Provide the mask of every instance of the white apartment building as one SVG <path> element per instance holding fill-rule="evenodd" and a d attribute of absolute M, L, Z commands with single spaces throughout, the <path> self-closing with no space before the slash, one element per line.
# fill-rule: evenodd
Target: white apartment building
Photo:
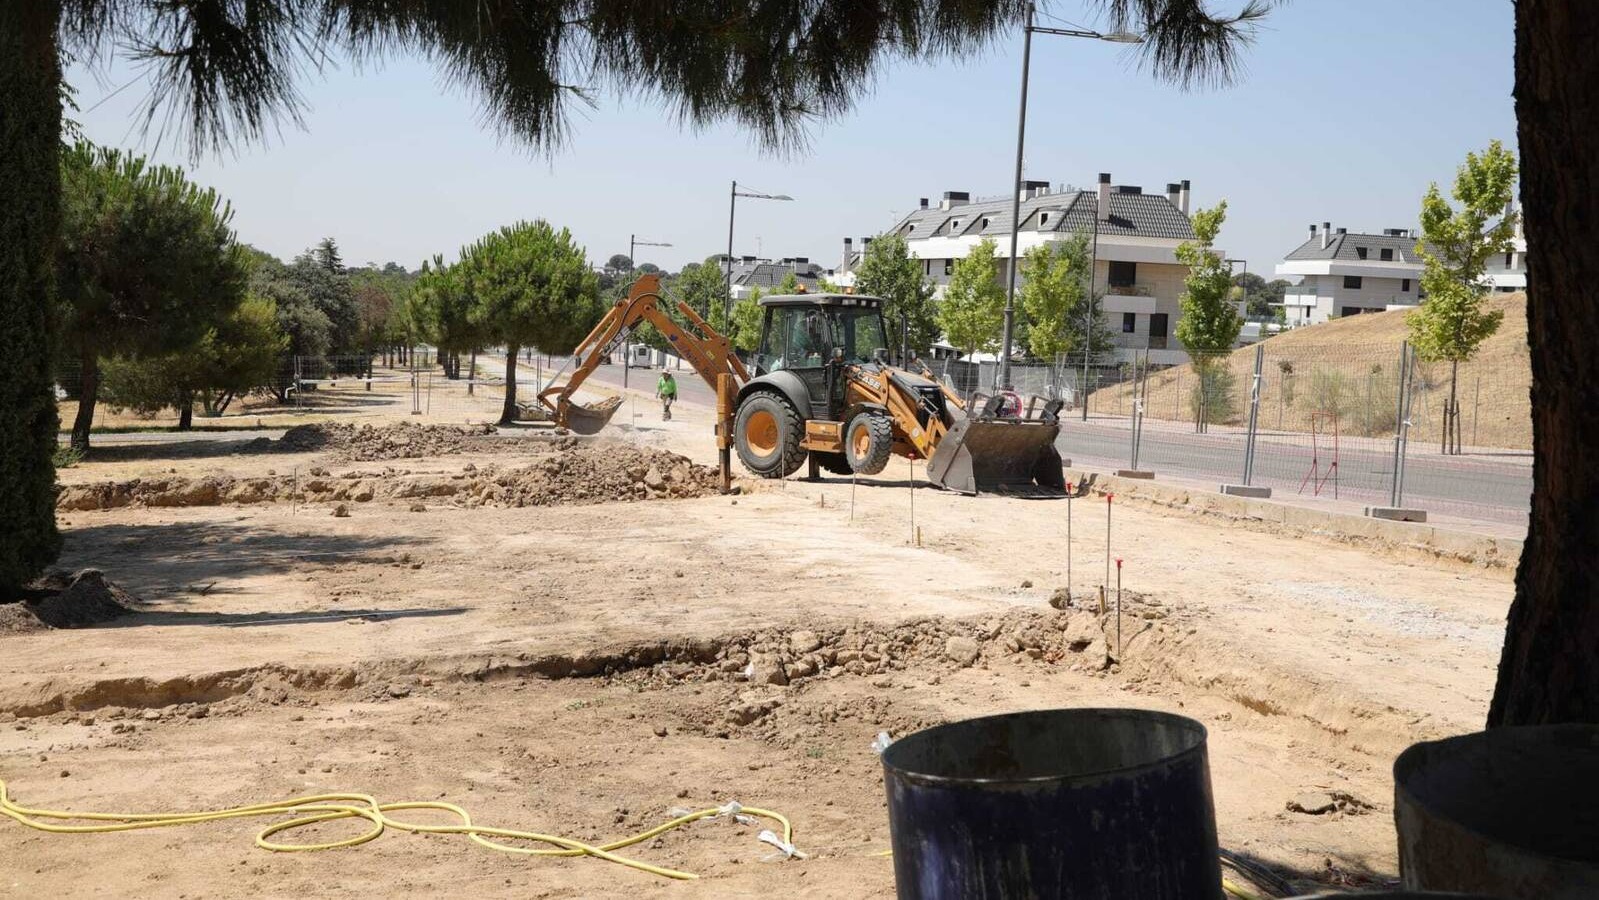
<path fill-rule="evenodd" d="M 1419 280 L 1424 265 L 1415 251 L 1418 239 L 1410 229 L 1386 228 L 1382 234 L 1349 233 L 1345 227 L 1334 230 L 1330 223 L 1311 225 L 1309 239 L 1288 254 L 1275 268 L 1276 276 L 1301 276 L 1302 282 L 1287 289 L 1280 305 L 1285 306 L 1285 323 L 1291 327 L 1324 322 L 1332 318 L 1419 304 L 1421 298 Z"/>
<path fill-rule="evenodd" d="M 1111 174 L 1101 173 L 1096 191 L 1067 188 L 1052 190 L 1049 182 L 1025 181 L 1020 189 L 1021 206 L 1017 254 L 1024 257 L 1032 247 L 1065 241 L 1078 231 L 1095 236 L 1094 287 L 1105 294 L 1102 307 L 1109 325 L 1118 336 L 1118 358 L 1130 359 L 1135 351 L 1150 350 L 1150 362 L 1161 365 L 1186 363 L 1188 357 L 1174 335 L 1187 268 L 1176 261 L 1177 245 L 1195 238 L 1189 217 L 1190 183 L 1168 183 L 1165 194 L 1144 193 L 1140 186 L 1111 185 Z M 901 235 L 940 295 L 948 284 L 956 260 L 964 257 L 985 237 L 993 240 L 997 248 L 1001 284 L 1008 276 L 1013 199 L 1008 195 L 973 202 L 967 192 L 947 191 L 935 207 L 925 199 L 886 233 Z M 869 238 L 857 250 L 847 237 L 839 277 L 846 277 L 858 264 Z"/>

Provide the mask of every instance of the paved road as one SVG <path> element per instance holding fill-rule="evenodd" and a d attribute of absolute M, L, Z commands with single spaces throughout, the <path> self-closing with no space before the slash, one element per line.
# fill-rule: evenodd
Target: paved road
<path fill-rule="evenodd" d="M 1526 524 L 1532 486 L 1530 453 L 1441 457 L 1419 437 L 1410 443 L 1405 470 L 1404 504 L 1440 513 L 1504 524 Z M 1230 430 L 1197 435 L 1184 423 L 1151 422 L 1144 431 L 1139 466 L 1175 477 L 1232 483 L 1241 480 L 1244 435 Z M 1313 447 L 1309 434 L 1263 432 L 1258 439 L 1254 482 L 1286 492 L 1298 492 L 1314 460 L 1318 476 L 1326 477 L 1333 457 L 1326 446 Z M 1338 450 L 1337 496 L 1387 506 L 1393 469 L 1391 441 L 1345 438 Z M 1064 422 L 1058 445 L 1063 455 L 1077 463 L 1111 470 L 1129 467 L 1130 433 L 1126 419 L 1091 417 L 1086 424 L 1073 416 Z M 690 369 L 677 373 L 680 399 L 687 402 L 714 406 L 714 392 Z M 660 370 L 632 368 L 627 377 L 632 388 L 651 392 Z M 599 367 L 591 378 L 616 388 L 622 384 L 621 365 Z M 1335 484 L 1327 478 L 1321 488 L 1330 494 Z"/>

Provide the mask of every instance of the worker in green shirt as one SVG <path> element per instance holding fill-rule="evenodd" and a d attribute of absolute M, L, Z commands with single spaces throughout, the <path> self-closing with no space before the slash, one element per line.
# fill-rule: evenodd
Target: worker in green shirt
<path fill-rule="evenodd" d="M 661 401 L 663 405 L 662 421 L 671 421 L 671 407 L 677 396 L 677 384 L 670 371 L 663 369 L 657 384 L 656 395 Z"/>

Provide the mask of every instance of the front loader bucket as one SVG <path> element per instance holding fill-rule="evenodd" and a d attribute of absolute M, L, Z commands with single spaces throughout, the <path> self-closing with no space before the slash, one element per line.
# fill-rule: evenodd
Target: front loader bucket
<path fill-rule="evenodd" d="M 1026 494 L 1036 496 L 1065 496 L 1065 486 L 1061 457 L 1055 447 L 1060 425 L 1037 420 L 995 418 L 991 419 L 958 419 L 938 444 L 928 464 L 928 478 L 933 485 L 966 494 L 993 493 Z"/>
<path fill-rule="evenodd" d="M 599 433 L 621 407 L 623 400 L 619 397 L 612 397 L 592 406 L 586 406 L 563 399 L 558 403 L 557 424 L 577 434 L 590 435 Z"/>

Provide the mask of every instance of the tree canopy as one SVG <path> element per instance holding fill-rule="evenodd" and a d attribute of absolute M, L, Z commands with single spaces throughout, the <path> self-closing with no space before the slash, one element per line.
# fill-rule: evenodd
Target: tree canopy
<path fill-rule="evenodd" d="M 1085 323 L 1089 329 L 1087 345 L 1091 353 L 1104 353 L 1114 346 L 1092 286 L 1091 236 L 1079 231 L 1065 241 L 1043 244 L 1026 251 L 1021 272 L 1026 280 L 1022 283 L 1020 303 L 1027 322 L 1027 347 L 1033 356 L 1052 361 L 1059 355 L 1083 350 Z"/>
<path fill-rule="evenodd" d="M 969 356 L 979 351 L 990 352 L 997 349 L 1003 322 L 1005 292 L 998 281 L 995 257 L 996 245 L 992 239 L 984 238 L 963 258 L 956 261 L 951 280 L 938 307 L 938 321 L 951 345 L 962 350 Z"/>
<path fill-rule="evenodd" d="M 1177 337 L 1189 352 L 1195 354 L 1219 353 L 1230 350 L 1236 341 L 1244 323 L 1234 304 L 1231 288 L 1232 281 L 1227 262 L 1212 247 L 1226 216 L 1227 203 L 1224 199 L 1214 207 L 1197 211 L 1191 218 L 1196 240 L 1180 244 L 1176 252 L 1179 262 L 1188 267 L 1184 291 L 1179 300 L 1181 315 L 1175 330 Z"/>
<path fill-rule="evenodd" d="M 247 261 L 230 228 L 231 210 L 214 191 L 190 183 L 179 168 L 149 165 L 144 159 L 80 142 L 62 153 L 63 219 L 57 274 L 58 297 L 65 335 L 79 366 L 79 407 L 72 438 L 74 447 L 87 450 L 99 385 L 99 360 L 112 356 L 157 356 L 195 345 L 213 324 L 231 314 L 244 297 Z"/>
<path fill-rule="evenodd" d="M 910 255 L 907 244 L 901 235 L 879 235 L 869 244 L 856 272 L 855 290 L 861 294 L 883 299 L 883 313 L 890 335 L 898 336 L 903 321 L 908 334 L 909 349 L 920 354 L 926 354 L 940 335 L 937 306 L 933 298 L 934 288 L 925 276 L 919 260 Z M 897 347 L 898 341 L 891 336 L 890 343 Z"/>
<path fill-rule="evenodd" d="M 520 348 L 533 347 L 565 353 L 577 344 L 603 316 L 596 274 L 589 267 L 584 249 L 577 245 L 567 229 L 556 230 L 544 219 L 507 226 L 486 235 L 463 251 L 460 267 L 465 291 L 470 298 L 467 319 L 474 333 L 487 343 L 504 345 L 507 359 L 506 386 L 501 422 L 512 422 L 517 418 L 516 361 Z"/>
<path fill-rule="evenodd" d="M 1457 173 L 1452 193 L 1461 208 L 1453 209 L 1434 182 L 1423 198 L 1421 212 L 1421 239 L 1415 247 L 1425 266 L 1419 282 L 1426 299 L 1407 318 L 1411 341 L 1424 360 L 1467 361 L 1485 339 L 1497 330 L 1504 313 L 1485 308 L 1486 295 L 1491 286 L 1485 276 L 1488 259 L 1512 249 L 1518 215 L 1505 212 L 1512 198 L 1517 175 L 1516 156 L 1495 139 L 1481 154 L 1469 153 Z"/>

